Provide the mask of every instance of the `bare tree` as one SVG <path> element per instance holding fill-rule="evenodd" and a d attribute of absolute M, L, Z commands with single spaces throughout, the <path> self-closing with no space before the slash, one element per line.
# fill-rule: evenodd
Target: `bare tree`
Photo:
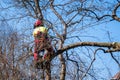
<path fill-rule="evenodd" d="M 113 53 L 115 52 L 119 52 L 120 50 L 120 43 L 118 42 L 101 42 L 87 41 L 83 41 L 82 37 L 81 36 L 82 31 L 84 31 L 91 28 L 95 28 L 98 25 L 114 21 L 116 21 L 120 22 L 119 13 L 119 8 L 120 4 L 119 0 L 108 1 L 104 0 L 69 0 L 65 1 L 59 0 L 14 0 L 6 3 L 11 4 L 7 6 L 2 6 L 2 3 L 0 8 L 4 11 L 9 9 L 16 10 L 16 12 L 15 13 L 11 13 L 12 16 L 6 16 L 5 18 L 5 15 L 1 13 L 1 17 L 0 18 L 1 22 L 4 21 L 8 21 L 22 22 L 23 19 L 26 20 L 34 21 L 32 19 L 39 19 L 43 20 L 45 26 L 46 25 L 49 29 L 50 34 L 52 37 L 52 43 L 55 50 L 55 52 L 52 56 L 51 58 L 51 62 L 46 70 L 38 70 L 36 71 L 32 65 L 28 65 L 29 62 L 29 64 L 33 64 L 30 58 L 29 54 L 33 47 L 32 38 L 28 35 L 31 31 L 32 33 L 30 26 L 26 24 L 20 25 L 24 26 L 28 26 L 30 27 L 26 27 L 29 29 L 27 34 L 16 33 L 12 33 L 6 41 L 9 42 L 9 48 L 6 50 L 9 55 L 7 58 L 12 62 L 8 62 L 13 65 L 10 67 L 13 71 L 14 76 L 16 72 L 17 73 L 22 75 L 21 76 L 16 76 L 12 78 L 19 78 L 19 79 L 23 76 L 24 76 L 24 78 L 38 79 L 42 79 L 46 78 L 46 80 L 50 80 L 57 79 L 63 80 L 67 79 L 78 80 L 92 79 L 96 80 L 99 78 L 94 74 L 96 73 L 94 69 L 94 64 L 97 59 L 96 57 L 98 52 L 102 51 L 102 53 L 110 53 L 111 57 L 116 63 L 120 68 L 120 65 L 119 58 L 116 58 Z M 5 48 L 4 48 L 2 44 L 0 49 L 1 53 L 7 53 L 2 50 L 7 49 Z M 86 37 L 97 39 L 93 36 L 89 36 L 89 35 Z M 24 38 L 28 37 L 27 38 L 29 37 L 29 42 Z M 23 33 L 27 32 L 27 30 L 22 30 Z M 1 67 L 0 66 L 0 71 L 4 72 Z M 29 21 L 24 22 L 30 24 Z M 18 44 L 18 42 L 20 42 L 23 44 Z M 111 39 L 110 36 L 107 38 Z M 16 54 L 18 53 L 17 57 L 16 58 Z M 0 73 L 1 76 L 3 74 L 1 73 Z M 39 76 L 42 74 L 42 77 Z M 8 44 L 4 44 L 4 46 L 6 45 Z M 80 56 L 84 56 L 84 58 L 82 57 Z M 26 73 L 30 71 L 28 74 Z M 23 75 L 22 74 L 23 73 L 26 75 Z M 15 9 L 12 8 L 15 7 Z M 16 17 L 13 16 L 16 15 Z M 104 4 L 105 6 L 102 5 Z M 4 63 L 5 65 L 5 60 Z M 22 70 L 25 69 L 27 70 Z M 5 78 L 0 78 L 3 79 Z"/>

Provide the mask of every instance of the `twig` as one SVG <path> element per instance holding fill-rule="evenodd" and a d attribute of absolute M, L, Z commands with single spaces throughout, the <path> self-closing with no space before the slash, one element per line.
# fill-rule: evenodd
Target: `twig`
<path fill-rule="evenodd" d="M 113 56 L 112 52 L 111 51 L 110 54 L 114 61 L 118 64 L 118 65 L 120 69 L 120 64 L 118 60 Z"/>
<path fill-rule="evenodd" d="M 67 51 L 66 50 L 66 54 L 67 60 L 68 60 L 75 63 L 77 67 L 77 79 L 75 80 L 79 80 L 79 66 L 77 61 L 73 60 L 68 57 Z"/>
<path fill-rule="evenodd" d="M 95 50 L 93 58 L 87 70 L 84 74 L 80 80 L 83 80 L 84 76 L 85 77 L 92 66 L 94 62 L 96 59 L 95 54 L 96 56 L 96 52 L 99 50 L 102 50 L 104 52 L 106 51 L 102 48 L 99 48 Z"/>

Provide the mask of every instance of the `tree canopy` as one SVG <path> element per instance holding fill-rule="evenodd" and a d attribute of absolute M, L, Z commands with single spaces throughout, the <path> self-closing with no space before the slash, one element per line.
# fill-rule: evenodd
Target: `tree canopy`
<path fill-rule="evenodd" d="M 120 0 L 110 0 L 112 1 L 106 0 L 5 0 L 0 2 L 0 11 L 1 9 L 0 16 L 0 57 L 0 79 L 36 79 L 57 80 L 98 80 L 103 79 L 107 80 L 112 78 L 116 72 L 119 72 L 120 68 L 120 57 L 119 50 L 120 52 L 119 34 L 120 14 L 119 16 L 120 10 Z M 49 35 L 52 41 L 52 45 L 54 48 L 55 52 L 51 59 L 51 64 L 49 70 L 38 70 L 34 68 L 33 61 L 33 55 L 32 57 L 33 51 L 34 43 L 32 34 L 34 21 L 38 19 L 43 20 L 44 24 L 49 30 Z"/>

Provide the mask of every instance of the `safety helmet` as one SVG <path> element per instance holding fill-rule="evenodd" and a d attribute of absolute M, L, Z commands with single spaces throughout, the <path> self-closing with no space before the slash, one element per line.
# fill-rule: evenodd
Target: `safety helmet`
<path fill-rule="evenodd" d="M 42 21 L 41 20 L 37 20 L 34 25 L 34 28 L 38 26 L 42 25 Z"/>

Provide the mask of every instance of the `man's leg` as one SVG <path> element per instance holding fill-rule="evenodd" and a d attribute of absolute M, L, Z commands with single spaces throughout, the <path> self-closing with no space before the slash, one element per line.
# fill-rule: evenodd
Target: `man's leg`
<path fill-rule="evenodd" d="M 38 39 L 35 39 L 34 42 L 35 43 L 34 50 L 34 60 L 36 60 L 37 62 L 38 58 Z"/>

